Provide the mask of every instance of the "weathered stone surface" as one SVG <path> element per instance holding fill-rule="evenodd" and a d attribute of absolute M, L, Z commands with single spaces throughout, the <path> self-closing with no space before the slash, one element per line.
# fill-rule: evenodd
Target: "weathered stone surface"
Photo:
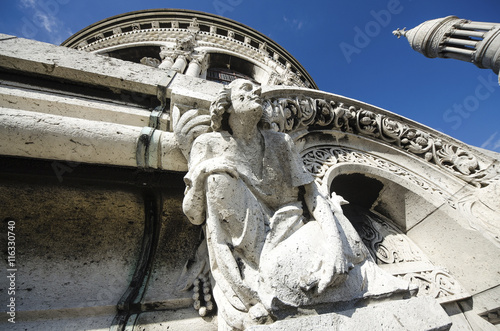
<path fill-rule="evenodd" d="M 65 96 L 40 92 L 13 86 L 0 86 L 0 107 L 35 112 L 60 116 L 107 122 L 117 124 L 137 126 L 147 126 L 149 121 L 150 111 L 129 105 L 120 104 L 105 102 L 101 100 L 93 100 L 86 98 L 74 96 Z"/>
<path fill-rule="evenodd" d="M 138 141 L 142 131 L 142 127 L 99 121 L 94 121 L 82 119 L 0 107 L 0 154 L 5 155 L 76 162 L 136 167 L 140 164 L 137 158 Z M 154 160 L 147 166 L 158 169 L 182 171 L 186 169 L 186 161 L 177 146 L 172 133 L 157 130 L 156 139 L 148 143 L 151 147 L 146 155 L 148 160 Z"/>
<path fill-rule="evenodd" d="M 270 325 L 254 326 L 246 329 L 250 331 L 267 331 L 312 330 L 358 330 L 362 331 L 381 330 L 412 330 L 416 331 L 433 330 L 448 330 L 451 326 L 451 321 L 446 313 L 437 302 L 430 298 L 414 298 L 407 300 L 402 300 L 382 303 L 371 306 L 336 313 L 308 316 L 302 316 L 276 322 Z"/>
<path fill-rule="evenodd" d="M 174 125 L 174 132 L 189 164 L 189 170 L 184 179 L 187 185 L 182 210 L 193 224 L 204 225 L 211 274 L 215 281 L 213 292 L 220 318 L 219 322 L 235 329 L 244 329 L 253 324 L 263 323 L 293 307 L 300 307 L 323 304 L 348 302 L 409 292 L 409 283 L 385 273 L 377 267 L 352 226 L 344 215 L 340 206 L 345 202 L 342 197 L 320 190 L 318 184 L 306 170 L 288 135 L 275 132 L 258 125 L 263 115 L 260 87 L 247 80 L 238 79 L 222 89 L 210 108 L 210 116 L 201 116 L 193 109 L 182 115 Z M 192 263 L 190 267 L 195 278 L 204 279 L 204 268 Z M 188 277 L 186 287 L 199 286 Z M 304 207 L 299 197 L 299 187 L 303 189 Z M 203 315 L 199 299 L 195 304 Z M 308 215 L 304 215 L 303 209 L 308 210 Z M 211 300 L 206 298 L 208 308 Z M 208 124 L 213 131 L 208 133 Z"/>
<path fill-rule="evenodd" d="M 101 329 L 108 328 L 116 312 L 116 304 L 129 285 L 139 253 L 144 225 L 143 198 L 131 192 L 101 188 L 88 188 L 57 185 L 11 182 L 4 180 L 0 188 L 0 218 L 2 222 L 1 235 L 6 237 L 7 221 L 15 221 L 16 263 L 16 324 L 11 326 L 32 330 L 77 329 L 82 327 Z M 1 298 L 7 298 L 7 277 L 0 278 Z"/>
<path fill-rule="evenodd" d="M 499 277 L 499 269 L 498 260 L 497 249 L 493 243 L 484 239 L 481 233 L 467 226 L 467 219 L 446 205 L 436 210 L 408 232 L 408 236 L 430 257 L 435 264 L 444 267 L 451 272 L 467 291 L 473 295 L 498 285 Z"/>
<path fill-rule="evenodd" d="M 206 80 L 208 54 L 193 52 L 196 41 L 211 42 L 216 38 L 219 46 L 237 45 L 231 56 L 248 60 L 247 48 L 266 61 L 272 47 L 251 45 L 251 40 L 235 31 L 218 32 L 215 22 L 199 40 L 190 35 L 200 31 L 194 19 L 187 30 L 172 20 L 172 28 L 160 28 L 160 22 L 150 20 L 151 28 L 134 23 L 135 30 L 125 33 L 117 26 L 109 38 L 101 34 L 80 36 L 93 44 L 72 46 L 101 51 L 119 42 L 141 43 L 144 36 L 162 44 L 159 69 L 0 34 L 0 71 L 5 72 L 0 89 L 0 152 L 3 162 L 0 174 L 5 180 L 0 188 L 0 220 L 19 223 L 19 290 L 18 329 L 46 330 L 108 329 L 117 314 L 128 315 L 126 329 L 209 329 L 223 329 L 237 319 L 258 323 L 270 317 L 279 318 L 307 309 L 315 308 L 338 313 L 288 318 L 266 327 L 314 329 L 318 326 L 379 329 L 399 328 L 432 329 L 440 325 L 423 325 L 422 314 L 434 318 L 442 312 L 431 298 L 426 306 L 415 299 L 375 304 L 381 295 L 397 300 L 407 292 L 408 284 L 382 273 L 365 251 L 341 209 L 342 199 L 331 192 L 347 192 L 352 209 L 387 217 L 382 223 L 362 221 L 367 230 L 363 237 L 378 262 L 388 263 L 390 273 L 420 282 L 420 295 L 437 297 L 453 320 L 452 330 L 490 330 L 500 314 L 498 269 L 499 229 L 500 156 L 467 145 L 400 116 L 362 102 L 324 92 L 297 87 L 263 86 L 260 102 L 250 93 L 234 92 L 230 109 L 219 103 L 217 111 L 229 112 L 231 134 L 209 133 L 210 139 L 200 139 L 195 155 L 190 155 L 193 139 L 209 129 L 209 109 L 222 84 Z M 75 181 L 83 179 L 75 165 L 87 166 L 87 180 L 99 168 L 105 179 L 121 167 L 133 173 L 134 193 L 117 188 L 90 188 L 83 184 L 55 188 L 40 182 L 47 178 L 29 164 L 52 163 L 64 173 L 73 171 Z M 265 139 L 243 137 L 254 126 L 244 107 L 259 102 L 271 129 L 283 132 L 269 135 L 283 138 L 287 132 L 293 139 L 275 139 L 267 149 Z M 291 165 L 302 169 L 302 161 L 318 187 L 303 194 L 286 188 L 278 173 Z M 206 191 L 183 202 L 194 225 L 182 215 L 182 172 L 169 178 L 169 182 L 156 183 L 161 170 L 188 172 L 187 193 L 193 192 L 193 181 L 209 178 Z M 255 67 L 252 79 L 289 84 L 294 75 L 277 66 L 280 77 L 269 77 L 269 73 Z M 122 302 L 136 264 L 145 270 L 133 301 Z M 18 164 L 35 185 L 9 182 L 8 176 L 15 173 Z M 147 102 L 127 102 L 135 93 L 146 96 Z M 140 247 L 143 231 L 155 246 Z M 266 199 L 286 200 L 285 208 L 278 208 Z M 302 152 L 302 160 L 292 153 L 282 152 L 289 148 Z M 255 193 L 269 182 L 272 187 L 261 195 Z M 152 110 L 160 103 L 166 107 L 157 121 L 158 108 Z M 209 202 L 208 213 L 195 215 Z M 279 159 L 273 164 L 261 151 Z M 219 306 L 215 317 L 213 307 L 213 295 Z M 279 62 L 281 55 L 275 53 L 270 62 Z M 207 159 L 204 167 L 198 162 L 201 155 Z M 369 303 L 374 306 L 345 311 Z M 181 135 L 174 129 L 182 121 Z M 164 70 L 171 67 L 186 75 Z M 304 173 L 294 177 L 295 186 Z M 153 199 L 159 207 L 151 208 Z"/>
<path fill-rule="evenodd" d="M 132 331 L 161 331 L 165 330 L 174 331 L 198 330 L 211 331 L 217 331 L 218 329 L 216 317 L 205 318 L 201 318 L 195 310 L 191 308 L 187 309 L 181 309 L 173 311 L 162 311 L 143 313 L 139 316 L 135 325 Z"/>
<path fill-rule="evenodd" d="M 0 66 L 7 69 L 20 70 L 26 73 L 39 74 L 51 77 L 66 79 L 72 81 L 114 89 L 118 91 L 123 90 L 152 95 L 157 95 L 157 86 L 169 77 L 173 77 L 173 73 L 139 64 L 127 63 L 125 66 L 123 61 L 116 59 L 67 48 L 16 37 L 0 34 Z"/>
<path fill-rule="evenodd" d="M 465 19 L 461 19 L 455 16 L 445 17 L 426 21 L 414 28 L 407 31 L 398 29 L 392 33 L 399 37 L 405 36 L 414 50 L 430 58 L 450 58 L 473 63 L 480 68 L 487 68 L 492 69 L 498 75 L 500 64 L 500 60 L 498 50 L 500 47 L 500 38 L 498 32 L 500 29 L 500 23 L 480 22 L 476 22 Z"/>

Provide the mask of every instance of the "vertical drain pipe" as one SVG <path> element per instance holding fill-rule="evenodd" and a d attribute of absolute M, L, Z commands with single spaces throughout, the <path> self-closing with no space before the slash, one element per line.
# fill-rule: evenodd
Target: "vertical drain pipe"
<path fill-rule="evenodd" d="M 147 287 L 152 270 L 154 259 L 159 242 L 161 226 L 162 200 L 161 192 L 157 189 L 148 189 L 143 193 L 144 201 L 144 207 L 145 221 L 144 230 L 140 254 L 134 274 L 128 288 L 122 296 L 117 305 L 118 312 L 114 319 L 110 328 L 111 331 L 119 331 L 132 330 L 141 311 L 141 302 Z M 162 132 L 155 130 L 161 126 L 160 117 L 168 107 L 167 96 L 167 89 L 176 72 L 168 71 L 167 75 L 163 81 L 157 86 L 157 96 L 161 103 L 150 115 L 149 126 L 143 128 L 137 142 L 136 156 L 136 160 L 138 168 L 147 170 L 153 168 L 157 168 L 158 160 L 158 152 L 156 145 Z"/>
<path fill-rule="evenodd" d="M 117 305 L 118 312 L 113 321 L 110 330 L 115 331 L 125 331 L 128 325 L 134 325 L 139 313 L 141 312 L 140 304 L 146 290 L 150 275 L 151 275 L 154 258 L 158 244 L 161 225 L 161 214 L 162 204 L 161 193 L 153 188 L 144 193 L 145 222 L 143 238 L 140 253 L 135 271 L 129 286 L 119 301 Z"/>

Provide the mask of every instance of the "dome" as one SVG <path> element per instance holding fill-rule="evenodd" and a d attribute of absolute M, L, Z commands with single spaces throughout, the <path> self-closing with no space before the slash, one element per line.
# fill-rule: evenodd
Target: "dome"
<path fill-rule="evenodd" d="M 315 82 L 297 60 L 278 44 L 263 34 L 238 22 L 219 16 L 196 11 L 173 9 L 154 9 L 127 13 L 106 19 L 86 27 L 63 42 L 62 46 L 83 50 L 124 60 L 162 68 L 173 68 L 178 72 L 224 83 L 239 77 L 248 78 L 263 85 L 285 85 L 318 89 Z"/>

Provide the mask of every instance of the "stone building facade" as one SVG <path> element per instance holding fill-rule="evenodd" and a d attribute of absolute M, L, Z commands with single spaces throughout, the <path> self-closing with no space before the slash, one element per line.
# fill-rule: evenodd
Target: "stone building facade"
<path fill-rule="evenodd" d="M 420 289 L 415 296 L 446 312 L 426 327 L 424 322 L 431 319 L 421 305 L 414 307 L 422 324 L 410 324 L 413 329 L 497 330 L 500 322 L 500 155 L 468 145 L 411 120 L 363 102 L 320 91 L 304 68 L 283 48 L 259 32 L 229 19 L 193 11 L 167 10 L 147 10 L 112 17 L 85 28 L 58 46 L 0 34 L 0 178 L 2 235 L 10 241 L 15 236 L 15 256 L 9 260 L 11 250 L 2 250 L 15 278 L 15 294 L 8 293 L 9 279 L 2 278 L 2 303 L 15 298 L 15 325 L 2 319 L 2 325 L 15 330 L 71 329 L 116 330 L 215 330 L 218 326 L 216 307 L 208 312 L 193 308 L 193 289 L 181 283 L 184 268 L 196 259 L 203 234 L 201 227 L 189 223 L 182 212 L 183 178 L 189 167 L 173 131 L 181 115 L 195 108 L 205 116 L 221 87 L 241 77 L 261 86 L 264 112 L 272 130 L 290 135 L 308 171 L 322 190 L 340 195 L 350 203 L 342 208 L 380 268 Z M 295 326 L 319 329 L 325 321 L 353 328 L 361 321 L 369 330 L 380 324 L 392 328 L 396 322 L 385 317 L 399 314 L 401 300 L 384 305 L 360 300 L 339 310 L 300 319 Z M 378 313 L 370 316 L 369 307 Z"/>

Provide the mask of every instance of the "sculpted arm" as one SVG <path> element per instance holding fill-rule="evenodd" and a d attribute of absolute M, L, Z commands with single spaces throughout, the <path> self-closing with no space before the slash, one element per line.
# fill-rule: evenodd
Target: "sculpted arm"
<path fill-rule="evenodd" d="M 183 211 L 193 224 L 200 225 L 205 222 L 206 214 L 206 179 L 210 174 L 219 173 L 226 173 L 235 178 L 239 177 L 236 167 L 229 161 L 225 158 L 220 156 L 213 158 L 211 144 L 214 143 L 203 134 L 194 143 L 191 150 L 191 154 L 189 162 L 189 172 L 184 178 L 186 185 L 185 196 L 183 202 Z"/>

